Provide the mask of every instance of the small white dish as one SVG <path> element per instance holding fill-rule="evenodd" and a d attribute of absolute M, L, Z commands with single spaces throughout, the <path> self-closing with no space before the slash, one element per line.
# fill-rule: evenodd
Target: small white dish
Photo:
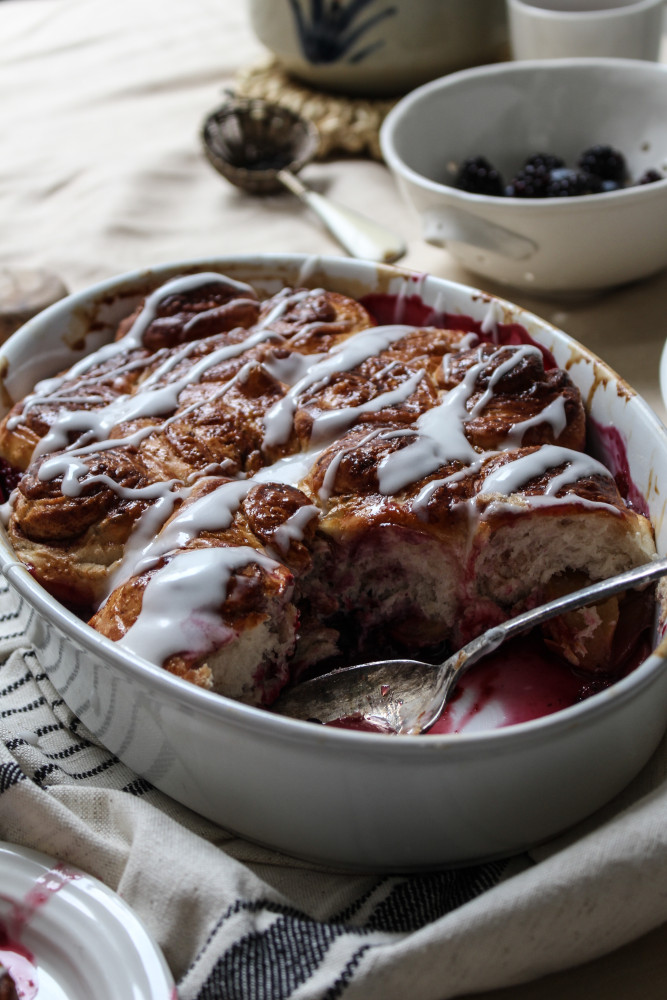
<path fill-rule="evenodd" d="M 0 927 L 7 939 L 0 947 L 0 958 L 15 979 L 20 997 L 33 997 L 37 1000 L 110 1000 L 175 1000 L 176 994 L 173 978 L 159 949 L 135 914 L 116 893 L 95 878 L 33 850 L 0 842 Z"/>

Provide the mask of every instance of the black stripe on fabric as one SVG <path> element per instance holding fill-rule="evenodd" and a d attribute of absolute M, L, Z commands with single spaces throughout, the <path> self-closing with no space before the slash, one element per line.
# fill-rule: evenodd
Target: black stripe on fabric
<path fill-rule="evenodd" d="M 56 732 L 60 732 L 64 731 L 66 727 L 61 723 L 54 723 L 38 727 L 35 731 L 36 736 L 41 737 Z"/>
<path fill-rule="evenodd" d="M 233 908 L 237 912 L 241 909 L 257 911 L 262 910 L 275 913 L 278 917 L 264 932 L 251 932 L 234 943 L 215 963 L 206 981 L 197 996 L 199 1000 L 285 1000 L 316 971 L 333 941 L 346 931 L 339 925 L 317 922 L 297 911 L 265 901 L 246 902 L 240 901 L 241 905 Z"/>
<path fill-rule="evenodd" d="M 0 698 L 6 696 L 15 692 L 34 679 L 29 671 L 24 675 L 8 684 L 0 689 Z"/>
<path fill-rule="evenodd" d="M 48 765 L 43 765 L 34 772 L 33 777 L 34 782 L 40 787 L 44 787 L 44 779 L 50 774 L 60 771 L 60 768 L 55 764 Z"/>
<path fill-rule="evenodd" d="M 26 714 L 46 704 L 46 698 L 41 697 L 19 708 L 7 709 L 0 712 L 0 718 L 9 718 L 17 715 Z"/>
<path fill-rule="evenodd" d="M 39 785 L 43 786 L 48 775 L 61 770 L 72 780 L 85 780 L 94 777 L 115 766 L 120 763 L 117 758 L 113 757 L 107 759 L 95 767 L 86 771 L 71 773 L 63 770 L 56 764 L 46 764 L 36 770 L 33 776 L 34 781 Z"/>
<path fill-rule="evenodd" d="M 387 896 L 375 908 L 365 925 L 367 929 L 393 933 L 406 933 L 417 930 L 463 905 L 493 886 L 498 882 L 506 866 L 506 860 L 480 865 L 415 875 L 397 884 Z"/>
<path fill-rule="evenodd" d="M 363 955 L 371 948 L 371 944 L 365 944 L 355 951 L 344 967 L 341 974 L 323 996 L 323 1000 L 338 1000 L 351 981 L 354 973 Z"/>
<path fill-rule="evenodd" d="M 312 919 L 300 911 L 280 906 L 270 901 L 239 901 L 221 917 L 202 952 L 209 946 L 224 923 L 240 911 L 273 913 L 278 917 L 264 932 L 251 931 L 234 943 L 216 960 L 196 1000 L 287 1000 L 295 990 L 316 972 L 334 940 L 344 935 L 362 937 L 372 932 L 395 933 L 410 933 L 443 916 L 495 885 L 501 877 L 507 862 L 501 861 L 464 868 L 409 876 L 398 882 L 373 910 L 363 926 L 348 925 L 338 919 L 323 923 Z M 350 957 L 338 977 L 323 996 L 322 1000 L 338 1000 L 349 984 L 362 957 L 374 945 L 367 943 L 360 946 Z M 360 908 L 358 902 L 344 912 L 350 916 Z M 365 902 L 386 879 L 363 897 Z"/>
<path fill-rule="evenodd" d="M 154 786 L 147 780 L 141 777 L 136 777 L 135 779 L 123 787 L 122 791 L 132 794 L 136 796 L 141 796 L 154 790 Z"/>
<path fill-rule="evenodd" d="M 88 741 L 79 741 L 81 742 L 71 744 L 59 751 L 43 754 L 46 759 L 52 761 L 65 760 L 75 755 L 81 751 L 89 748 L 92 744 Z"/>
<path fill-rule="evenodd" d="M 10 612 L 6 612 L 0 616 L 0 623 L 6 622 L 18 618 L 21 611 L 20 605 L 15 608 L 15 610 Z"/>
<path fill-rule="evenodd" d="M 23 628 L 11 633 L 0 633 L 0 641 L 6 641 L 19 638 L 25 637 L 27 631 Z"/>
<path fill-rule="evenodd" d="M 26 780 L 26 776 L 18 765 L 14 762 L 7 762 L 0 765 L 0 794 L 22 781 Z"/>
<path fill-rule="evenodd" d="M 32 745 L 29 740 L 22 737 L 17 737 L 5 741 L 5 746 L 9 751 L 13 753 L 17 749 L 25 746 Z"/>
<path fill-rule="evenodd" d="M 332 916 L 331 920 L 340 923 L 346 923 L 353 919 L 354 917 L 375 894 L 389 881 L 390 877 L 386 876 L 381 878 L 368 890 L 342 911 L 336 915 Z"/>

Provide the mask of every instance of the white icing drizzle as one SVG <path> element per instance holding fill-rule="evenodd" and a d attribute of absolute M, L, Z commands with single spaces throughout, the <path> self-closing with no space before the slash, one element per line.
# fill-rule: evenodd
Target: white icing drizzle
<path fill-rule="evenodd" d="M 480 453 L 474 461 L 453 473 L 445 477 L 433 480 L 423 486 L 417 495 L 413 502 L 413 508 L 418 516 L 422 516 L 435 491 L 442 486 L 446 486 L 460 481 L 468 476 L 476 473 L 482 466 L 486 457 L 485 453 Z"/>
<path fill-rule="evenodd" d="M 289 550 L 291 544 L 295 541 L 302 541 L 306 527 L 320 512 L 318 507 L 314 505 L 304 505 L 298 509 L 281 525 L 274 532 L 274 540 L 280 554 L 284 556 Z"/>
<path fill-rule="evenodd" d="M 518 365 L 527 357 L 534 356 L 541 358 L 541 353 L 538 348 L 530 345 L 521 345 L 514 350 L 509 358 L 497 365 L 489 377 L 487 387 L 470 411 L 470 416 L 475 417 L 481 414 L 494 395 L 494 388 L 501 378 Z M 496 351 L 491 357 L 493 361 L 499 355 Z"/>
<path fill-rule="evenodd" d="M 151 536 L 147 534 L 144 546 L 137 545 L 134 552 L 123 560 L 122 578 L 126 579 L 145 571 L 155 565 L 164 555 L 182 548 L 204 531 L 219 531 L 225 529 L 231 525 L 234 515 L 254 484 L 252 480 L 235 480 L 222 484 L 212 491 L 183 506 L 159 532 Z M 154 512 L 155 507 L 149 509 Z"/>
<path fill-rule="evenodd" d="M 72 396 L 68 386 L 62 387 L 63 378 L 58 378 L 43 380 L 36 384 L 33 393 L 26 397 L 21 412 L 7 420 L 7 429 L 12 430 L 21 423 L 29 411 L 46 402 L 51 403 L 61 401 L 68 405 L 79 402 L 83 405 L 99 402 L 104 402 L 103 398 L 91 395 L 78 397 Z M 145 368 L 154 361 L 160 354 L 168 352 L 164 349 L 151 356 L 136 358 L 131 361 L 119 366 L 109 373 L 109 378 L 115 378 L 129 371 Z M 92 376 L 88 379 L 77 379 L 77 387 L 84 387 L 88 384 L 97 384 L 97 376 Z M 53 391 L 49 388 L 53 383 Z"/>
<path fill-rule="evenodd" d="M 52 398 L 63 384 L 78 379 L 87 372 L 122 353 L 143 346 L 143 334 L 154 319 L 161 302 L 171 295 L 179 294 L 212 283 L 218 284 L 232 292 L 248 295 L 256 302 L 256 294 L 251 285 L 230 278 L 217 272 L 200 272 L 195 274 L 177 277 L 166 282 L 147 297 L 140 313 L 125 336 L 102 347 L 86 356 L 72 366 L 64 374 L 38 382 L 32 393 L 26 399 L 23 412 L 43 401 L 48 397 Z M 155 356 L 131 361 L 118 368 L 119 373 L 146 365 L 154 360 Z M 11 419 L 7 426 L 11 429 L 21 421 L 22 414 Z"/>
<path fill-rule="evenodd" d="M 484 478 L 479 490 L 479 495 L 488 494 L 507 496 L 519 492 L 526 483 L 535 478 L 564 463 L 567 467 L 555 477 L 551 478 L 544 492 L 545 496 L 554 497 L 561 490 L 583 478 L 596 475 L 611 479 L 611 473 L 601 463 L 584 453 L 553 445 L 544 445 L 535 451 L 520 457 L 503 465 Z"/>
<path fill-rule="evenodd" d="M 313 448 L 306 451 L 285 457 L 261 469 L 253 475 L 253 480 L 259 483 L 280 483 L 296 487 L 307 475 L 325 448 Z"/>
<path fill-rule="evenodd" d="M 176 515 L 172 516 L 176 499 L 187 499 L 193 488 L 172 489 L 144 512 L 132 533 L 121 563 L 114 572 L 108 593 L 128 579 L 153 567 L 162 557 L 185 547 L 204 531 L 222 531 L 229 527 L 240 505 L 253 487 L 263 482 L 277 482 L 278 476 L 258 476 L 243 480 L 234 480 L 224 483 L 181 508 Z M 314 505 L 306 505 L 294 513 L 276 532 L 279 548 L 289 549 L 290 540 L 302 540 L 304 525 L 319 511 Z M 284 469 L 290 463 L 286 459 Z"/>
<path fill-rule="evenodd" d="M 226 597 L 228 584 L 233 574 L 252 564 L 257 564 L 269 572 L 280 568 L 280 564 L 259 550 L 249 546 L 189 549 L 179 552 L 150 578 L 143 594 L 141 612 L 126 634 L 118 640 L 119 644 L 153 663 L 162 664 L 171 656 L 186 650 L 190 654 L 201 655 L 234 639 L 234 631 L 221 621 L 219 610 Z"/>
<path fill-rule="evenodd" d="M 90 433 L 100 443 L 106 441 L 113 428 L 122 423 L 171 412 L 176 409 L 180 393 L 191 384 L 198 382 L 209 369 L 225 361 L 238 357 L 248 349 L 267 339 L 271 334 L 262 328 L 239 343 L 224 346 L 204 356 L 187 369 L 183 376 L 161 386 L 154 387 L 154 383 L 149 379 L 132 394 L 122 394 L 105 407 L 92 410 L 64 411 L 51 429 L 38 443 L 33 453 L 34 458 L 65 448 L 72 432 Z M 179 419 L 196 407 L 189 407 L 175 415 L 160 426 L 166 426 L 175 419 Z M 53 478 L 59 474 L 39 471 L 42 479 Z M 227 390 L 239 376 L 235 377 L 225 384 L 223 392 Z M 218 393 L 210 398 L 210 402 L 219 397 Z M 159 429 L 156 424 L 149 432 Z M 184 349 L 181 358 L 187 354 Z M 121 439 L 123 444 L 129 439 Z"/>
<path fill-rule="evenodd" d="M 155 318 L 159 307 L 166 297 L 187 292 L 207 284 L 217 283 L 231 292 L 248 296 L 256 301 L 256 294 L 252 286 L 243 282 L 236 281 L 226 276 L 216 272 L 200 272 L 191 275 L 179 276 L 165 283 L 148 296 L 141 311 L 124 338 L 116 343 L 121 345 L 125 348 L 134 346 L 139 347 L 143 345 L 143 337 L 146 331 Z"/>
<path fill-rule="evenodd" d="M 481 324 L 481 332 L 486 335 L 489 335 L 492 343 L 498 344 L 498 304 L 493 300 L 488 303 L 487 310 Z"/>
<path fill-rule="evenodd" d="M 461 382 L 446 393 L 441 403 L 421 414 L 413 426 L 412 432 L 417 434 L 416 440 L 405 447 L 386 456 L 379 465 L 378 474 L 380 493 L 395 494 L 454 460 L 470 467 L 477 460 L 478 454 L 468 440 L 465 433 L 465 424 L 467 420 L 478 415 L 492 398 L 493 388 L 501 378 L 539 348 L 526 345 L 511 349 L 512 353 L 492 371 L 487 389 L 468 413 L 467 404 L 474 391 L 477 380 L 484 369 L 495 362 L 508 349 L 503 346 L 484 359 L 481 347 L 478 362 L 469 368 Z M 446 375 L 449 370 L 449 355 L 443 355 L 443 369 Z M 397 436 L 396 432 L 390 432 L 387 437 Z M 435 486 L 431 486 L 430 496 Z"/>
<path fill-rule="evenodd" d="M 393 495 L 451 461 L 459 461 L 465 464 L 473 463 L 477 454 L 465 435 L 464 425 L 467 415 L 466 403 L 473 391 L 476 380 L 484 363 L 480 362 L 469 369 L 461 382 L 446 393 L 441 403 L 422 413 L 410 429 L 403 429 L 399 432 L 386 432 L 387 439 L 408 433 L 417 435 L 415 440 L 403 448 L 385 456 L 378 466 L 378 477 L 380 493 Z"/>
<path fill-rule="evenodd" d="M 228 344 L 204 356 L 187 369 L 183 376 L 163 385 L 154 384 L 194 351 L 197 342 L 188 343 L 172 354 L 131 394 L 122 394 L 106 406 L 96 409 L 64 411 L 51 429 L 37 444 L 32 457 L 66 449 L 71 433 L 81 433 L 80 444 L 47 459 L 40 467 L 39 477 L 43 481 L 63 475 L 63 491 L 72 496 L 82 489 L 88 468 L 80 457 L 117 447 L 138 446 L 146 437 L 195 411 L 201 404 L 197 402 L 179 412 L 175 412 L 181 392 L 190 385 L 199 381 L 208 370 L 216 365 L 240 356 L 247 350 L 272 338 L 282 339 L 269 326 L 291 306 L 315 293 L 307 290 L 282 298 L 249 336 L 235 344 Z M 143 335 L 154 316 L 161 300 L 166 296 L 190 289 L 215 279 L 226 282 L 222 275 L 205 274 L 188 276 L 168 283 L 149 297 L 143 310 L 126 336 L 115 344 L 125 345 Z M 172 413 L 162 424 L 146 426 L 123 438 L 109 439 L 110 431 L 119 424 L 142 418 L 158 416 L 162 413 Z M 245 380 L 254 363 L 249 361 L 239 372 L 206 400 L 209 404 L 222 396 L 235 382 Z M 122 486 L 107 480 L 107 484 L 125 498 L 131 498 Z M 235 290 L 254 292 L 250 287 L 239 282 L 231 282 Z"/>
<path fill-rule="evenodd" d="M 530 418 L 513 424 L 506 438 L 507 445 L 518 445 L 522 442 L 525 432 L 532 427 L 547 423 L 551 426 L 555 440 L 559 437 L 567 427 L 567 417 L 564 397 L 558 396 L 541 411 Z"/>
<path fill-rule="evenodd" d="M 423 273 L 418 275 L 414 275 L 410 283 L 403 283 L 400 288 L 398 293 L 395 297 L 393 323 L 401 324 L 405 322 L 406 305 L 412 297 L 422 298 L 423 288 L 428 275 Z M 438 294 L 438 301 L 442 301 L 442 295 Z"/>
<path fill-rule="evenodd" d="M 229 527 L 240 505 L 252 488 L 262 482 L 262 476 L 241 480 L 234 480 L 224 483 L 181 508 L 176 515 L 171 516 L 177 499 L 186 499 L 191 493 L 192 488 L 173 489 L 174 483 L 168 484 L 171 488 L 169 493 L 160 494 L 159 499 L 143 513 L 131 536 L 121 563 L 114 572 L 108 593 L 126 580 L 151 568 L 164 556 L 185 547 L 204 531 L 222 531 Z M 287 551 L 291 540 L 302 540 L 304 526 L 320 511 L 314 505 L 305 505 L 294 513 L 275 533 L 278 547 Z M 266 482 L 275 482 L 277 478 L 273 475 L 263 477 Z"/>
<path fill-rule="evenodd" d="M 322 294 L 323 289 L 302 289 L 300 291 L 278 296 L 275 303 L 266 316 L 258 325 L 263 328 L 268 326 L 272 323 L 281 318 L 289 308 L 312 296 L 316 296 Z"/>
<path fill-rule="evenodd" d="M 519 514 L 527 509 L 552 508 L 560 506 L 575 506 L 595 510 L 607 510 L 615 516 L 620 516 L 620 512 L 617 506 L 604 502 L 583 497 L 569 491 L 563 497 L 549 496 L 543 494 L 535 495 L 521 495 L 517 503 L 501 499 L 494 499 L 485 509 L 486 516 L 495 513 L 503 513 Z"/>
<path fill-rule="evenodd" d="M 344 457 L 351 452 L 361 447 L 378 436 L 382 436 L 379 430 L 375 429 L 359 441 L 347 448 L 340 448 L 333 457 L 324 475 L 322 485 L 318 492 L 318 496 L 323 503 L 328 502 L 332 492 L 338 470 Z"/>
<path fill-rule="evenodd" d="M 161 529 L 173 512 L 177 500 L 184 500 L 190 494 L 192 487 L 179 487 L 173 482 L 170 488 L 163 491 L 156 501 L 145 509 L 135 523 L 131 534 L 124 547 L 123 557 L 109 578 L 106 588 L 106 596 L 137 572 L 136 568 L 145 557 L 145 553 L 161 536 Z"/>
<path fill-rule="evenodd" d="M 201 403 L 197 401 L 189 406 L 174 413 L 159 425 L 146 425 L 126 437 L 103 440 L 104 428 L 100 428 L 99 437 L 95 434 L 95 440 L 91 443 L 71 448 L 64 452 L 56 454 L 46 459 L 39 468 L 39 477 L 43 482 L 63 475 L 63 483 L 67 482 L 67 487 L 63 486 L 63 493 L 67 489 L 71 491 L 67 495 L 74 495 L 77 488 L 80 492 L 84 484 L 83 480 L 88 475 L 89 469 L 79 458 L 84 455 L 95 454 L 118 447 L 138 446 L 143 440 L 158 430 L 163 430 L 200 407 Z M 252 361 L 247 363 L 226 383 L 207 399 L 207 403 L 213 402 L 225 394 L 235 382 L 244 380 L 248 372 L 255 365 Z M 121 497 L 125 496 L 123 487 L 119 484 L 109 484 Z"/>
<path fill-rule="evenodd" d="M 585 498 L 569 491 L 562 497 L 555 496 L 558 492 L 586 477 L 596 475 L 613 478 L 607 468 L 587 454 L 555 445 L 543 445 L 536 451 L 508 462 L 485 477 L 475 496 L 461 502 L 469 506 L 471 514 L 479 498 L 492 495 L 492 501 L 486 508 L 487 513 L 502 511 L 517 513 L 523 508 L 562 505 L 575 503 L 593 509 L 608 509 L 617 514 L 618 510 L 614 505 Z M 475 462 L 446 477 L 431 481 L 422 488 L 413 502 L 413 508 L 419 516 L 423 515 L 434 492 L 441 486 L 451 484 L 478 472 L 491 453 L 480 453 Z M 550 480 L 542 494 L 533 496 L 521 495 L 520 502 L 508 503 L 498 497 L 509 497 L 520 492 L 529 481 L 564 463 L 566 467 L 561 473 Z"/>
<path fill-rule="evenodd" d="M 439 289 L 436 294 L 432 308 L 432 315 L 435 317 L 444 317 L 446 313 L 446 293 L 441 289 Z"/>
<path fill-rule="evenodd" d="M 165 360 L 154 369 L 140 385 L 136 387 L 137 391 L 144 392 L 151 389 L 154 384 L 158 382 L 195 351 L 199 345 L 197 341 L 193 340 L 184 344 L 176 352 L 168 351 L 164 349 L 152 356 L 154 360 L 161 354 L 165 353 Z"/>
<path fill-rule="evenodd" d="M 268 356 L 263 360 L 263 364 L 266 369 L 273 377 L 289 386 L 293 386 L 302 380 L 311 366 L 324 358 L 326 354 L 304 355 L 295 351 L 289 353 L 284 357 Z"/>
<path fill-rule="evenodd" d="M 311 432 L 311 441 L 315 443 L 326 441 L 331 441 L 337 436 L 352 425 L 358 417 L 368 413 L 377 412 L 384 408 L 398 405 L 408 399 L 417 388 L 425 373 L 423 368 L 415 373 L 394 389 L 384 392 L 360 405 L 328 411 L 320 414 L 314 419 Z"/>
<path fill-rule="evenodd" d="M 415 328 L 401 325 L 395 326 L 372 327 L 352 335 L 341 344 L 337 345 L 322 359 L 320 355 L 317 360 L 310 364 L 303 375 L 269 411 L 264 418 L 265 433 L 264 444 L 268 447 L 284 444 L 289 438 L 293 425 L 293 420 L 300 396 L 306 391 L 314 387 L 319 383 L 323 384 L 335 374 L 351 370 L 370 358 L 386 349 L 393 343 L 403 338 Z"/>
<path fill-rule="evenodd" d="M 17 496 L 17 489 L 15 488 L 10 494 L 6 502 L 0 505 L 0 523 L 6 528 L 8 527 L 12 512 Z"/>

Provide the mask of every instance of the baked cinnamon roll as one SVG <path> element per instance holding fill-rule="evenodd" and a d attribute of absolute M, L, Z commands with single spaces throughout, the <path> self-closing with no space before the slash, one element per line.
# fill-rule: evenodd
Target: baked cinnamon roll
<path fill-rule="evenodd" d="M 91 626 L 132 652 L 215 692 L 255 704 L 269 705 L 284 686 L 319 665 L 399 652 L 436 656 L 489 626 L 558 592 L 650 560 L 655 551 L 650 522 L 624 501 L 610 472 L 585 452 L 586 417 L 579 391 L 535 343 L 496 343 L 463 317 L 460 329 L 378 324 L 359 301 L 321 289 L 287 289 L 262 299 L 252 287 L 206 272 L 172 279 L 120 324 L 115 341 L 59 376 L 41 383 L 0 423 L 0 457 L 20 478 L 8 505 L 8 533 L 19 556 L 48 591 L 89 618 Z M 587 615 L 551 625 L 545 637 L 571 665 L 588 670 L 606 669 L 621 611 L 609 603 Z"/>

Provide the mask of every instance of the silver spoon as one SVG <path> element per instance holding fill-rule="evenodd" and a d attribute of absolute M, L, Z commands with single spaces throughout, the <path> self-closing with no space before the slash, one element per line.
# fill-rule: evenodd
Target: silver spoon
<path fill-rule="evenodd" d="M 339 669 L 302 683 L 284 692 L 272 707 L 275 712 L 295 718 L 326 723 L 350 719 L 362 719 L 378 729 L 399 734 L 418 734 L 427 732 L 441 715 L 457 684 L 465 672 L 482 657 L 492 652 L 508 639 L 567 611 L 578 609 L 667 574 L 667 559 L 663 558 L 578 590 L 515 617 L 475 638 L 439 665 L 404 659 L 378 661 Z"/>
<path fill-rule="evenodd" d="M 287 108 L 255 98 L 232 99 L 207 116 L 202 128 L 202 140 L 205 152 L 211 164 L 233 184 L 250 193 L 265 194 L 287 188 L 315 212 L 330 232 L 351 256 L 389 264 L 406 254 L 406 245 L 400 237 L 379 224 L 308 189 L 296 175 L 313 158 L 318 146 L 319 138 L 316 126 Z"/>

